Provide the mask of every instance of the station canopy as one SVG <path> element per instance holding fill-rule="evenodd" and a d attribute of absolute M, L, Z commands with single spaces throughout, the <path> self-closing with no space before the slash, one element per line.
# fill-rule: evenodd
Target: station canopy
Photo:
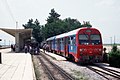
<path fill-rule="evenodd" d="M 0 28 L 0 30 L 1 30 L 13 36 L 14 37 L 15 37 L 17 32 L 18 33 L 22 36 L 22 38 L 26 39 L 24 38 L 28 38 L 31 37 L 32 29 L 12 29 Z"/>
<path fill-rule="evenodd" d="M 13 36 L 14 38 L 15 36 L 15 46 L 16 44 L 15 48 L 15 52 L 19 52 L 22 51 L 23 47 L 24 49 L 24 44 L 25 44 L 27 40 L 31 39 L 32 33 L 32 29 L 12 29 L 0 28 L 0 30 L 1 30 Z"/>

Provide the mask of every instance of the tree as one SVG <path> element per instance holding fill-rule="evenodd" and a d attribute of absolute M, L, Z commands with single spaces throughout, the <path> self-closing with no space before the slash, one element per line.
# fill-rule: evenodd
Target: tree
<path fill-rule="evenodd" d="M 29 21 L 27 22 L 28 23 L 22 26 L 26 29 L 28 28 L 32 28 L 33 29 L 33 33 L 32 33 L 34 38 L 39 42 L 43 41 L 41 40 L 46 40 L 47 38 L 55 36 L 63 33 L 68 32 L 75 29 L 83 27 L 92 27 L 92 25 L 88 22 L 84 22 L 84 23 L 82 26 L 81 23 L 76 19 L 71 19 L 70 17 L 68 18 L 63 19 L 65 20 L 59 19 L 60 15 L 60 14 L 57 13 L 54 9 L 55 8 L 51 9 L 51 12 L 50 12 L 48 17 L 46 21 L 48 22 L 44 25 L 40 25 L 39 21 L 36 19 L 34 23 L 33 20 L 34 19 L 29 19 Z"/>
<path fill-rule="evenodd" d="M 53 9 L 51 9 L 51 12 L 49 13 L 50 17 L 49 15 L 46 21 L 47 21 L 47 22 L 43 28 L 42 27 L 42 31 L 45 31 L 41 33 L 45 34 L 44 35 L 45 40 L 46 39 L 50 37 L 54 36 L 67 32 L 81 27 L 81 23 L 76 19 L 67 18 L 63 20 L 59 19 L 60 15 L 61 14 L 59 14 Z"/>
<path fill-rule="evenodd" d="M 23 27 L 26 29 L 31 28 L 33 28 L 34 24 L 33 23 L 33 19 L 29 19 L 29 22 L 28 20 L 27 24 L 24 25 L 23 23 Z"/>
<path fill-rule="evenodd" d="M 118 46 L 114 44 L 112 49 L 110 53 L 109 51 L 109 62 L 110 66 L 117 67 L 119 67 L 120 69 L 120 50 L 116 47 Z"/>
<path fill-rule="evenodd" d="M 40 26 L 40 24 L 38 20 L 36 19 L 34 23 L 36 26 Z"/>
<path fill-rule="evenodd" d="M 42 29 L 42 34 L 44 35 L 44 39 L 48 38 L 49 37 L 57 35 L 59 32 L 58 31 L 60 30 L 58 30 L 60 27 L 60 21 L 62 20 L 59 19 L 60 15 L 61 14 L 59 14 L 53 9 L 51 9 L 51 12 L 49 13 L 50 17 L 49 15 L 46 21 L 47 21 L 47 22 L 43 28 Z M 56 33 L 56 31 L 57 31 L 57 32 Z"/>
<path fill-rule="evenodd" d="M 23 27 L 26 29 L 30 29 L 28 28 L 33 29 L 32 36 L 33 34 L 33 36 L 36 40 L 36 41 L 40 43 L 43 39 L 42 32 L 41 34 L 42 27 L 41 27 L 39 22 L 36 18 L 35 22 L 33 22 L 33 19 L 29 19 L 29 22 L 28 20 L 27 24 L 24 25 L 23 23 Z"/>
<path fill-rule="evenodd" d="M 83 21 L 83 25 L 82 23 L 81 27 L 89 27 L 89 28 L 93 26 L 89 23 L 91 22 L 87 22 Z"/>
<path fill-rule="evenodd" d="M 51 12 L 50 14 L 49 12 L 50 16 L 48 16 L 47 21 L 47 23 L 57 22 L 55 21 L 59 20 L 60 15 L 56 12 L 55 13 L 54 7 L 52 10 L 51 8 Z"/>
<path fill-rule="evenodd" d="M 65 26 L 66 29 L 66 32 L 76 29 L 81 27 L 81 23 L 76 19 L 67 18 L 63 20 L 66 24 L 66 28 Z"/>

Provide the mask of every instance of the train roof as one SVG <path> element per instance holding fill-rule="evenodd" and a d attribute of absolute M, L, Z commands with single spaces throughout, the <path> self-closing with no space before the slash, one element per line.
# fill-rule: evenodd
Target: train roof
<path fill-rule="evenodd" d="M 56 38 L 60 38 L 72 35 L 76 34 L 81 28 L 80 28 L 73 30 L 69 32 L 61 34 L 56 36 Z"/>
<path fill-rule="evenodd" d="M 81 29 L 87 29 L 89 27 L 82 27 L 84 28 L 79 28 L 65 33 L 52 37 L 48 38 L 47 41 L 50 40 L 61 38 L 69 36 L 74 35 Z M 91 28 L 94 29 L 96 28 Z"/>
<path fill-rule="evenodd" d="M 52 40 L 56 38 L 56 36 L 55 36 L 48 38 L 46 41 Z"/>

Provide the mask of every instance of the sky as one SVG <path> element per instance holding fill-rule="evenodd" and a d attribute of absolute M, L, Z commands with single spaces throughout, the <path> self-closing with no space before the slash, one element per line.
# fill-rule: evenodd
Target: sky
<path fill-rule="evenodd" d="M 16 28 L 16 21 L 17 23 L 18 21 L 18 26 L 17 28 L 23 28 L 22 25 L 27 23 L 29 19 L 38 19 L 41 25 L 44 25 L 46 22 L 47 17 L 48 17 L 51 10 L 52 9 L 54 8 L 57 13 L 61 15 L 60 18 L 60 19 L 64 19 L 70 17 L 74 19 L 76 19 L 82 23 L 84 22 L 82 21 L 90 21 L 90 22 L 92 25 L 92 27 L 96 28 L 101 31 L 103 43 L 105 43 L 110 44 L 111 42 L 114 43 L 120 43 L 120 33 L 119 35 L 120 29 L 119 25 L 120 23 L 120 0 L 0 0 L 0 28 Z M 2 40 L 4 41 L 0 42 L 2 45 L 2 43 L 7 44 L 14 43 L 14 37 L 10 36 L 10 35 L 0 31 L 0 38 L 4 39 Z"/>

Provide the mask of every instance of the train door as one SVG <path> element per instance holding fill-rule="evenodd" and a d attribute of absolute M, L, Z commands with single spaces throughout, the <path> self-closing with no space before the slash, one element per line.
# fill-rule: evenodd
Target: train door
<path fill-rule="evenodd" d="M 76 49 L 77 49 L 76 45 L 76 41 L 75 37 L 76 39 L 75 35 L 71 36 L 70 35 L 70 39 L 69 50 L 70 54 L 75 55 L 76 55 Z"/>
<path fill-rule="evenodd" d="M 65 49 L 66 41 L 66 40 L 64 36 L 63 41 L 63 55 L 66 56 L 65 52 L 66 53 Z"/>
<path fill-rule="evenodd" d="M 65 50 L 64 48 L 65 52 L 65 56 L 68 57 L 69 53 L 68 50 L 69 52 L 68 47 L 69 40 L 68 37 L 65 37 Z"/>
<path fill-rule="evenodd" d="M 57 40 L 55 40 L 55 53 L 57 50 Z"/>
<path fill-rule="evenodd" d="M 61 40 L 61 52 L 64 53 L 64 41 L 62 37 Z"/>
<path fill-rule="evenodd" d="M 58 52 L 60 55 L 60 39 L 57 39 L 57 46 Z"/>
<path fill-rule="evenodd" d="M 74 52 L 73 39 L 74 39 L 73 36 L 70 36 L 68 39 L 68 59 L 74 61 L 75 60 L 74 56 L 75 56 Z"/>

